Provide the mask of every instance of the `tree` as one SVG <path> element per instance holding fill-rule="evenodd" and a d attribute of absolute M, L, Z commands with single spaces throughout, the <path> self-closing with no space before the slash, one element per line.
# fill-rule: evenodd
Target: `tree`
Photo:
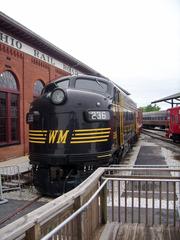
<path fill-rule="evenodd" d="M 144 107 L 141 107 L 139 108 L 143 111 L 141 112 L 146 112 L 159 111 L 160 109 L 160 107 L 155 104 L 154 106 L 150 104 Z"/>

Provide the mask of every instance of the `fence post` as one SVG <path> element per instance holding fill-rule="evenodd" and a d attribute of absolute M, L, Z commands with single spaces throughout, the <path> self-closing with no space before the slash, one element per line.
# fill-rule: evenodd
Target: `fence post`
<path fill-rule="evenodd" d="M 101 222 L 102 224 L 106 224 L 107 222 L 107 183 L 101 191 L 100 197 L 100 201 L 101 211 L 100 210 L 101 214 Z"/>
<path fill-rule="evenodd" d="M 84 224 L 83 221 L 82 214 L 79 214 L 76 219 L 77 219 L 76 223 L 77 227 L 77 233 L 76 231 L 77 236 L 77 240 L 81 240 L 85 239 L 83 237 Z M 75 211 L 81 207 L 82 205 L 82 200 L 80 195 L 79 197 L 75 199 L 74 205 L 74 209 Z"/>
<path fill-rule="evenodd" d="M 41 227 L 39 223 L 35 222 L 34 226 L 26 231 L 26 238 L 24 239 L 29 240 L 33 240 L 31 239 L 36 240 L 40 240 L 41 236 Z"/>

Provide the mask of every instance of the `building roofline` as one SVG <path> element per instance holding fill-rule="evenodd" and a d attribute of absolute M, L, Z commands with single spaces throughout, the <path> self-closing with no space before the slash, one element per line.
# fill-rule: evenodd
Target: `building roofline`
<path fill-rule="evenodd" d="M 8 33 L 9 33 L 14 36 L 20 38 L 20 40 L 27 42 L 32 45 L 37 47 L 38 49 L 54 56 L 56 59 L 64 62 L 71 67 L 84 73 L 93 75 L 106 78 L 106 77 L 101 74 L 87 65 L 77 59 L 61 49 L 56 46 L 40 36 L 21 24 L 15 20 L 11 18 L 2 12 L 0 10 L 0 28 Z"/>
<path fill-rule="evenodd" d="M 175 106 L 173 105 L 179 105 L 180 103 L 180 92 L 166 97 L 165 97 L 158 100 L 156 100 L 150 103 L 153 104 L 154 103 L 165 102 L 172 105 L 170 106 L 173 107 Z M 178 101 L 176 102 L 173 101 Z"/>
<path fill-rule="evenodd" d="M 180 101 L 179 99 L 180 97 L 180 92 L 175 94 L 159 99 L 160 100 L 156 100 L 150 103 L 156 103 L 170 100 L 175 99 Z"/>

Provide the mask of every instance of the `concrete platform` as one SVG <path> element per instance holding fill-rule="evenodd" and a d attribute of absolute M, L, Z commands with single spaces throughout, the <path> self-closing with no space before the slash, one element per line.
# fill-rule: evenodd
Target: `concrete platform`
<path fill-rule="evenodd" d="M 162 155 L 161 148 L 162 147 L 156 146 L 141 146 L 140 150 L 137 157 L 136 162 L 135 160 L 135 165 L 167 165 L 165 159 L 166 158 Z"/>

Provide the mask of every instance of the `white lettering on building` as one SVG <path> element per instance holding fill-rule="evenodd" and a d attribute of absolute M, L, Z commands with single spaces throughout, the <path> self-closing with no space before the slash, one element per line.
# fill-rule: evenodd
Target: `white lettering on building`
<path fill-rule="evenodd" d="M 10 46 L 14 48 L 30 55 L 34 57 L 52 65 L 56 66 L 56 67 L 61 69 L 72 74 L 74 74 L 79 75 L 77 74 L 82 73 L 77 70 L 57 60 L 46 54 L 39 51 L 40 50 L 35 49 L 20 41 L 2 32 L 0 32 L 0 42 Z"/>

